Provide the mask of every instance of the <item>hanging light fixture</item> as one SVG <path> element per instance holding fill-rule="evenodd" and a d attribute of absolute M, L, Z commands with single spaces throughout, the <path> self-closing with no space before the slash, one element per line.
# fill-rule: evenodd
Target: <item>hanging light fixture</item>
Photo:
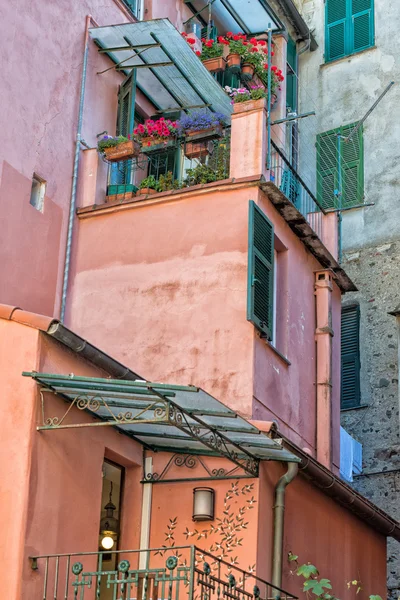
<path fill-rule="evenodd" d="M 193 501 L 193 515 L 192 517 L 193 521 L 205 521 L 214 519 L 214 505 L 215 493 L 214 489 L 206 487 L 197 487 L 199 488 L 194 488 L 193 492 L 194 496 Z"/>
<path fill-rule="evenodd" d="M 110 491 L 109 500 L 104 509 L 106 512 L 106 516 L 101 519 L 100 524 L 100 546 L 102 550 L 110 550 L 113 548 L 117 541 L 119 529 L 119 524 L 113 513 L 116 509 L 116 507 L 112 501 L 113 483 L 110 481 Z"/>

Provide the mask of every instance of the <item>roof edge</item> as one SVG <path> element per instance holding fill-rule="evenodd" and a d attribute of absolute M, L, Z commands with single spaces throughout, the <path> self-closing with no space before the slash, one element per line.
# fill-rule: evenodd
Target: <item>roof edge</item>
<path fill-rule="evenodd" d="M 283 440 L 283 445 L 301 460 L 299 471 L 328 496 L 355 514 L 362 520 L 380 533 L 387 537 L 391 537 L 400 542 L 400 523 L 391 517 L 384 511 L 379 508 L 369 500 L 360 494 L 315 459 L 286 438 L 278 432 L 278 436 Z"/>

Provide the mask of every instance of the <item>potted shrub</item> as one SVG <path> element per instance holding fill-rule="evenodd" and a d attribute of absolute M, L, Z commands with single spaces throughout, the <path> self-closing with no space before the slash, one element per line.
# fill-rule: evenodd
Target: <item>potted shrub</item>
<path fill-rule="evenodd" d="M 185 155 L 189 158 L 197 158 L 208 155 L 208 142 L 222 136 L 223 130 L 223 126 L 227 120 L 226 116 L 220 113 L 213 113 L 209 111 L 195 111 L 183 116 L 178 123 L 179 130 L 180 134 L 186 136 Z"/>
<path fill-rule="evenodd" d="M 266 105 L 265 99 L 267 98 L 267 93 L 264 86 L 251 86 L 251 89 L 243 88 L 225 88 L 228 92 L 232 99 L 232 103 L 234 107 L 234 113 L 244 112 L 265 107 Z"/>
<path fill-rule="evenodd" d="M 139 155 L 140 153 L 140 146 L 136 140 L 130 138 L 130 136 L 126 137 L 122 136 L 113 136 L 105 135 L 98 141 L 97 148 L 98 150 L 108 161 L 113 162 L 130 159 Z"/>
<path fill-rule="evenodd" d="M 159 183 L 152 174 L 141 181 L 140 185 L 140 189 L 141 195 L 145 195 L 160 191 L 159 188 Z"/>
<path fill-rule="evenodd" d="M 223 57 L 223 44 L 212 40 L 205 40 L 203 37 L 202 42 L 203 42 L 202 51 L 197 51 L 196 53 L 199 57 L 203 63 L 206 68 L 211 72 L 216 72 L 225 70 L 226 63 Z"/>
<path fill-rule="evenodd" d="M 147 119 L 144 124 L 139 124 L 134 130 L 134 134 L 141 144 L 141 151 L 144 152 L 153 150 L 155 146 L 161 145 L 166 146 L 172 145 L 176 141 L 177 131 L 177 122 L 162 118 L 157 120 Z"/>
<path fill-rule="evenodd" d="M 173 173 L 169 170 L 168 172 L 159 176 L 158 185 L 157 191 L 162 192 L 173 190 L 180 189 L 181 185 L 179 181 L 173 177 Z"/>

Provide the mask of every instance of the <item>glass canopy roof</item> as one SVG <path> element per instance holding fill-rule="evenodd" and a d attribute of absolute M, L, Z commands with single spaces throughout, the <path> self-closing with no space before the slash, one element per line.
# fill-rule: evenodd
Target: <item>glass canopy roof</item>
<path fill-rule="evenodd" d="M 42 394 L 43 404 L 42 408 L 43 422 L 37 429 L 44 430 L 69 429 L 86 426 L 114 426 L 123 433 L 133 438 L 149 449 L 155 451 L 167 451 L 225 457 L 253 476 L 257 476 L 259 460 L 270 460 L 288 462 L 299 462 L 298 458 L 286 450 L 276 441 L 270 438 L 231 409 L 201 389 L 193 386 L 177 386 L 139 381 L 130 381 L 24 372 L 23 376 L 30 376 L 42 386 L 42 390 L 52 392 L 70 402 L 64 414 L 49 415 L 45 402 L 46 394 Z M 90 413 L 97 420 L 89 423 L 76 422 L 77 411 L 71 411 L 72 407 Z"/>
<path fill-rule="evenodd" d="M 116 69 L 128 73 L 132 68 L 137 67 L 137 85 L 151 100 L 158 110 L 164 111 L 206 106 L 214 112 L 219 112 L 230 117 L 232 108 L 229 97 L 204 66 L 181 35 L 168 19 L 157 19 L 148 21 L 92 28 L 89 31 L 91 37 L 99 47 L 101 52 L 107 53 L 116 64 Z"/>
<path fill-rule="evenodd" d="M 236 33 L 240 31 L 249 34 L 263 33 L 267 30 L 270 24 L 273 31 L 275 31 L 283 29 L 283 25 L 269 6 L 265 0 L 214 0 L 211 4 L 211 12 L 212 18 L 220 34 L 230 31 Z M 208 8 L 209 0 L 186 0 L 186 2 L 191 8 L 193 12 L 199 13 L 202 18 L 207 20 L 208 16 Z"/>

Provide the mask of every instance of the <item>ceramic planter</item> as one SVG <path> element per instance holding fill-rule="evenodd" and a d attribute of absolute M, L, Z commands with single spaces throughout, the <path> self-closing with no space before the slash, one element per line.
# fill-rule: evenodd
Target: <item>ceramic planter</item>
<path fill-rule="evenodd" d="M 241 58 L 240 54 L 228 54 L 227 59 L 227 66 L 232 69 L 239 70 L 240 68 L 241 62 Z"/>
<path fill-rule="evenodd" d="M 265 109 L 267 108 L 267 102 L 265 98 L 257 100 L 250 100 L 243 102 L 235 103 L 233 106 L 233 111 L 235 114 L 248 112 L 251 111 Z"/>
<path fill-rule="evenodd" d="M 253 65 L 248 63 L 244 63 L 242 66 L 242 75 L 246 77 L 244 78 L 250 79 L 253 77 L 254 73 L 255 70 Z"/>
<path fill-rule="evenodd" d="M 206 67 L 208 71 L 213 72 L 219 72 L 224 71 L 226 66 L 226 62 L 224 58 L 221 56 L 220 57 L 205 59 L 207 60 L 202 61 L 204 66 Z"/>
<path fill-rule="evenodd" d="M 129 140 L 131 141 L 121 143 L 116 146 L 104 149 L 104 154 L 107 160 L 111 162 L 115 162 L 124 160 L 128 160 L 139 155 L 141 150 L 140 148 L 140 144 L 133 140 Z"/>

